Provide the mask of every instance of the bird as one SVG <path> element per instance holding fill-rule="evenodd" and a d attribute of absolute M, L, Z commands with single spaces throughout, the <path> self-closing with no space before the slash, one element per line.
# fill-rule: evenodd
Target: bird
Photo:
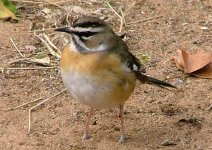
<path fill-rule="evenodd" d="M 139 59 L 129 51 L 127 44 L 115 33 L 110 25 L 103 20 L 92 16 L 81 16 L 73 22 L 71 26 L 59 27 L 55 29 L 55 31 L 64 32 L 69 35 L 69 41 L 63 50 L 60 65 L 62 79 L 64 84 L 70 92 L 73 97 L 85 105 L 88 106 L 89 110 L 82 140 L 88 140 L 91 138 L 89 128 L 90 123 L 95 110 L 107 109 L 111 109 L 115 107 L 119 107 L 120 127 L 121 134 L 118 143 L 124 143 L 126 139 L 124 120 L 124 105 L 125 103 L 133 92 L 138 82 L 145 85 L 145 83 L 162 87 L 167 87 L 176 88 L 175 86 L 167 82 L 156 79 L 145 74 L 145 69 Z"/>

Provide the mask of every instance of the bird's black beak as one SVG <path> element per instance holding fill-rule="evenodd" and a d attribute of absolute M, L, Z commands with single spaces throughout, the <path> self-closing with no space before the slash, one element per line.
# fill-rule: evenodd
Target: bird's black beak
<path fill-rule="evenodd" d="M 59 27 L 61 28 L 57 28 L 53 31 L 63 32 L 68 33 L 73 33 L 72 29 L 71 31 L 72 28 L 68 27 Z"/>

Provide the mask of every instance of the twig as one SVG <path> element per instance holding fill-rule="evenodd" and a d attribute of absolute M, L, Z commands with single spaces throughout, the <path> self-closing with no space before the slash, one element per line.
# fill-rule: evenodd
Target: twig
<path fill-rule="evenodd" d="M 137 1 L 135 1 L 129 6 L 128 7 L 125 11 L 126 15 L 137 3 Z M 125 3 L 125 5 L 126 5 L 126 4 Z"/>
<path fill-rule="evenodd" d="M 208 111 L 212 109 L 212 104 L 210 104 L 210 105 L 206 110 Z"/>
<path fill-rule="evenodd" d="M 108 1 L 107 4 L 112 11 L 120 18 L 120 25 L 119 32 L 121 32 L 123 27 L 123 17 L 117 12 L 115 10 L 110 4 Z"/>
<path fill-rule="evenodd" d="M 44 33 L 43 32 L 43 36 L 47 41 L 50 45 L 51 46 L 56 50 L 57 50 L 57 51 L 61 57 L 62 54 L 61 51 L 59 51 L 57 47 L 51 42 L 48 36 Z"/>
<path fill-rule="evenodd" d="M 26 3 L 39 4 L 48 4 L 43 2 L 38 2 L 26 0 L 9 0 L 12 2 L 17 2 Z"/>
<path fill-rule="evenodd" d="M 57 50 L 57 48 L 50 40 L 48 36 L 44 33 L 43 32 L 43 36 L 53 48 Z"/>
<path fill-rule="evenodd" d="M 2 67 L 0 67 L 1 73 L 4 74 L 4 68 Z"/>
<path fill-rule="evenodd" d="M 39 106 L 50 100 L 51 100 L 55 97 L 59 95 L 65 91 L 67 90 L 65 89 L 63 89 L 63 90 L 48 98 L 37 104 L 29 109 L 29 120 L 28 133 L 30 133 L 31 129 L 31 125 L 32 111 L 33 110 Z"/>
<path fill-rule="evenodd" d="M 66 20 L 65 20 L 68 24 L 72 24 L 69 22 L 69 18 L 70 12 L 68 12 L 66 16 Z"/>
<path fill-rule="evenodd" d="M 60 55 L 54 51 L 48 43 L 42 38 L 38 35 L 35 34 L 36 36 L 37 37 L 46 45 L 50 53 L 54 56 L 60 59 L 61 57 L 61 55 Z"/>
<path fill-rule="evenodd" d="M 137 23 L 144 22 L 152 20 L 157 19 L 161 17 L 164 17 L 162 16 L 155 16 L 157 17 L 152 17 L 145 19 L 135 21 L 127 23 L 127 25 L 136 24 Z"/>
<path fill-rule="evenodd" d="M 54 69 L 58 67 L 42 67 L 28 68 L 29 67 L 23 68 L 17 68 L 13 67 L 15 68 L 5 68 L 5 70 L 36 70 L 49 69 Z M 4 69 L 3 68 L 3 70 L 4 70 Z"/>
<path fill-rule="evenodd" d="M 58 4 L 54 2 L 48 1 L 50 0 L 44 0 L 50 4 L 58 7 L 64 9 L 63 7 Z"/>
<path fill-rule="evenodd" d="M 180 140 L 183 146 L 185 146 L 185 145 L 182 139 L 180 137 Z"/>
<path fill-rule="evenodd" d="M 42 98 L 37 98 L 39 99 L 36 99 L 32 101 L 24 103 L 18 106 L 6 109 L 4 111 L 14 110 L 27 105 L 34 103 L 38 101 L 42 100 Z"/>
<path fill-rule="evenodd" d="M 33 61 L 33 58 L 20 58 L 22 59 L 17 59 L 10 62 L 8 63 L 11 64 L 12 64 L 20 62 L 24 62 L 31 63 L 35 63 L 35 61 Z M 37 63 L 37 62 L 36 61 L 36 63 Z M 43 65 L 43 64 L 42 63 L 42 65 Z"/>
<path fill-rule="evenodd" d="M 63 34 L 59 34 L 61 35 L 57 35 L 52 38 L 52 41 L 54 41 L 59 38 L 61 38 L 65 35 Z"/>
<path fill-rule="evenodd" d="M 73 2 L 73 0 L 66 0 L 62 1 L 58 1 L 54 3 L 56 4 L 62 4 L 66 3 Z"/>
<path fill-rule="evenodd" d="M 8 63 L 11 65 L 11 64 L 23 61 L 29 61 L 31 59 L 29 58 L 19 58 L 21 59 L 14 60 Z"/>
<path fill-rule="evenodd" d="M 120 10 L 123 20 L 124 26 L 126 26 L 125 13 L 124 14 L 121 8 Z"/>
<path fill-rule="evenodd" d="M 12 38 L 10 36 L 10 40 L 19 54 L 20 54 L 20 56 L 24 58 L 24 56 L 17 47 Z"/>
<path fill-rule="evenodd" d="M 107 2 L 107 4 L 112 11 L 121 19 L 122 18 L 119 14 L 119 13 L 115 11 L 115 9 L 111 6 L 109 2 Z"/>
<path fill-rule="evenodd" d="M 26 0 L 9 0 L 12 2 L 17 2 L 26 3 L 35 4 L 40 5 L 38 4 L 52 5 L 59 6 L 57 5 L 61 6 L 58 4 L 64 4 L 70 2 L 74 1 L 72 0 L 68 0 L 60 1 L 52 3 L 53 2 L 49 3 L 48 1 L 46 2 L 40 1 L 36 1 L 32 0 L 34 1 Z"/>

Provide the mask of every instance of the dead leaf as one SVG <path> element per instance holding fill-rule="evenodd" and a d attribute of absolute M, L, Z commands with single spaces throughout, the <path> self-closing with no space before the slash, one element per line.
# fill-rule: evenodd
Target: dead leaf
<path fill-rule="evenodd" d="M 6 19 L 10 18 L 14 20 L 18 20 L 18 18 L 13 14 L 14 13 L 10 11 L 3 3 L 3 1 L 0 1 L 0 19 L 8 20 Z"/>
<path fill-rule="evenodd" d="M 50 59 L 48 55 L 49 54 L 44 53 L 46 52 L 41 52 L 39 53 L 35 56 L 35 57 L 30 59 L 29 61 L 43 65 L 49 65 L 50 63 Z"/>
<path fill-rule="evenodd" d="M 212 78 L 212 54 L 201 52 L 194 54 L 192 54 L 185 50 L 177 50 L 177 52 L 178 56 L 174 57 L 174 61 L 175 61 L 177 67 L 182 70 L 186 73 L 188 73 L 194 75 L 198 77 L 205 78 Z"/>
<path fill-rule="evenodd" d="M 202 68 L 192 73 L 193 75 L 201 78 L 212 78 L 212 62 L 209 63 L 209 64 Z"/>

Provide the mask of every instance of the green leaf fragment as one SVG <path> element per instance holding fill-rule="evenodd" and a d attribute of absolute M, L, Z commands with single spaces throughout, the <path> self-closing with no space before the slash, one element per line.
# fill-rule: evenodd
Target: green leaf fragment
<path fill-rule="evenodd" d="M 12 3 L 7 0 L 0 0 L 1 1 L 3 2 L 4 6 L 8 8 L 9 10 L 15 14 L 17 13 L 17 9 L 16 8 Z"/>

